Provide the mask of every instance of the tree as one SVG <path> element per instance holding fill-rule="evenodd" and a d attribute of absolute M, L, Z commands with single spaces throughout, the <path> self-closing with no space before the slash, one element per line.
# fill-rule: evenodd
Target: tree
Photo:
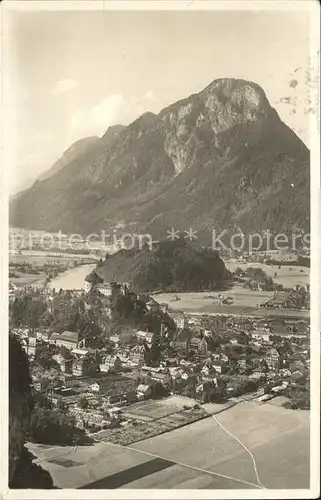
<path fill-rule="evenodd" d="M 62 399 L 60 399 L 57 404 L 58 409 L 63 411 L 67 410 L 67 407 L 65 403 Z"/>
<path fill-rule="evenodd" d="M 258 386 L 259 386 L 259 382 L 256 380 L 249 380 L 244 382 L 243 389 L 244 393 L 252 392 L 256 390 L 257 390 Z"/>
<path fill-rule="evenodd" d="M 40 408 L 35 408 L 35 409 L 32 415 L 29 435 L 29 439 L 33 442 L 47 444 L 72 444 L 77 431 L 75 424 L 75 418 L 64 411 Z"/>
<path fill-rule="evenodd" d="M 51 400 L 47 395 L 43 394 L 39 394 L 35 396 L 35 407 L 40 408 L 48 409 L 52 409 L 53 406 Z"/>
<path fill-rule="evenodd" d="M 83 364 L 83 373 L 87 375 L 92 375 L 98 373 L 99 373 L 100 369 L 99 362 L 98 364 L 98 359 L 91 354 L 86 354 L 83 358 L 82 360 Z"/>
<path fill-rule="evenodd" d="M 28 359 L 26 353 L 22 350 L 21 345 L 18 339 L 12 335 L 9 335 L 9 486 L 11 489 L 24 488 L 42 489 L 54 487 L 50 474 L 39 466 L 32 463 L 33 457 L 24 446 L 27 439 L 30 417 L 33 407 L 33 401 L 31 391 L 31 380 L 28 363 Z"/>
<path fill-rule="evenodd" d="M 38 343 L 36 347 L 35 354 L 35 363 L 40 365 L 40 366 L 46 370 L 50 370 L 51 368 L 55 368 L 59 370 L 60 368 L 59 364 L 53 359 L 52 358 L 52 353 L 49 348 L 47 344 L 43 343 Z"/>
<path fill-rule="evenodd" d="M 31 302 L 30 308 L 28 312 L 27 323 L 29 327 L 34 329 L 40 326 L 40 319 L 42 315 L 46 312 L 47 308 L 45 303 L 44 300 L 37 300 Z"/>
<path fill-rule="evenodd" d="M 84 396 L 82 396 L 79 400 L 78 405 L 81 409 L 85 409 L 87 408 L 89 404 L 88 399 Z"/>
<path fill-rule="evenodd" d="M 215 397 L 215 394 L 216 390 L 213 382 L 211 381 L 207 381 L 203 383 L 203 387 L 202 400 L 204 403 L 213 401 Z"/>
<path fill-rule="evenodd" d="M 191 385 L 186 385 L 182 390 L 182 395 L 186 397 L 193 398 L 195 397 L 195 387 L 194 387 Z"/>
<path fill-rule="evenodd" d="M 10 320 L 10 324 L 13 328 L 21 326 L 26 324 L 29 310 L 31 302 L 31 297 L 27 295 L 23 295 L 15 298 L 15 300 L 9 306 Z"/>
<path fill-rule="evenodd" d="M 156 382 L 152 384 L 151 388 L 152 392 L 151 394 L 153 398 L 160 398 L 165 396 L 168 395 L 168 391 L 163 385 L 161 382 Z"/>
<path fill-rule="evenodd" d="M 244 271 L 239 267 L 237 267 L 234 272 L 234 275 L 238 277 L 244 275 Z"/>
<path fill-rule="evenodd" d="M 275 285 L 272 278 L 267 276 L 264 280 L 265 285 L 265 289 L 268 291 L 272 291 L 275 290 Z"/>
<path fill-rule="evenodd" d="M 248 345 L 249 343 L 249 338 L 247 334 L 243 331 L 241 333 L 240 331 L 239 338 L 239 343 L 244 345 Z"/>
<path fill-rule="evenodd" d="M 158 365 L 160 361 L 164 359 L 165 355 L 167 354 L 170 347 L 170 339 L 167 337 L 161 337 L 159 333 L 154 333 L 152 340 L 152 343 L 150 349 L 145 343 L 145 353 L 146 351 L 145 361 L 147 365 Z"/>
<path fill-rule="evenodd" d="M 61 346 L 59 351 L 61 355 L 65 360 L 69 360 L 73 359 L 72 355 L 69 349 L 68 350 L 65 346 Z"/>

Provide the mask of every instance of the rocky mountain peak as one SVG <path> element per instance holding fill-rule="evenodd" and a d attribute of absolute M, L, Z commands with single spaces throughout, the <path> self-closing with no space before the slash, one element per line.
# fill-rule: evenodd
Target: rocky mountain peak
<path fill-rule="evenodd" d="M 240 147 L 241 143 L 246 144 L 261 139 L 263 129 L 267 127 L 265 121 L 279 119 L 277 114 L 270 105 L 262 88 L 254 83 L 238 79 L 216 79 L 202 91 L 176 103 L 161 112 L 161 116 L 165 130 L 165 149 L 167 154 L 171 159 L 174 165 L 176 174 L 180 173 L 188 167 L 187 157 L 191 157 L 200 149 L 214 150 L 216 156 L 225 155 L 227 150 L 231 151 Z"/>
<path fill-rule="evenodd" d="M 234 124 L 247 122 L 252 123 L 270 116 L 272 109 L 262 88 L 258 85 L 252 82 L 239 79 L 219 79 L 214 81 L 201 92 L 200 95 L 204 102 L 213 123 L 217 124 L 219 132 Z"/>

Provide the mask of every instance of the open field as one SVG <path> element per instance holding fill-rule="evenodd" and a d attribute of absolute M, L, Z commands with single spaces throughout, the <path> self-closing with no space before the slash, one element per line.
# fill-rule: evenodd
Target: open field
<path fill-rule="evenodd" d="M 34 274 L 28 273 L 24 273 L 14 270 L 15 276 L 9 278 L 11 282 L 17 286 L 17 287 L 34 286 L 40 288 L 44 287 L 45 283 L 46 276 L 44 273 Z"/>
<path fill-rule="evenodd" d="M 274 294 L 274 292 L 265 292 L 254 291 L 241 287 L 235 287 L 232 289 L 224 292 L 224 296 L 232 297 L 233 301 L 232 305 L 219 305 L 214 302 L 219 301 L 218 296 L 221 292 L 194 292 L 170 293 L 162 293 L 154 295 L 155 300 L 160 303 L 164 302 L 169 304 L 169 308 L 194 311 L 209 312 L 219 307 L 223 310 L 236 309 L 256 308 L 256 306 L 268 301 Z M 173 296 L 177 296 L 180 300 L 173 300 Z"/>
<path fill-rule="evenodd" d="M 134 421 L 134 425 L 129 424 L 121 428 L 109 429 L 101 431 L 95 434 L 96 439 L 126 446 L 173 430 L 177 428 L 208 417 L 208 413 L 202 408 L 194 408 L 195 402 L 191 399 L 179 396 L 172 396 L 167 398 L 156 400 L 148 400 L 133 404 L 123 409 L 124 417 Z"/>
<path fill-rule="evenodd" d="M 95 261 L 87 255 L 68 253 L 59 252 L 33 251 L 22 251 L 21 254 L 14 252 L 9 252 L 9 259 L 10 263 L 19 264 L 25 263 L 29 264 L 42 266 L 45 265 L 70 265 L 75 261 L 80 262 L 84 261 L 90 263 Z"/>
<path fill-rule="evenodd" d="M 310 269 L 306 267 L 300 266 L 286 266 L 270 265 L 259 263 L 244 263 L 238 262 L 234 260 L 226 260 L 225 263 L 226 267 L 232 272 L 234 272 L 236 268 L 246 269 L 250 267 L 259 267 L 269 276 L 277 283 L 281 284 L 287 288 L 292 288 L 298 284 L 302 286 L 307 285 L 310 281 Z M 278 273 L 276 277 L 274 277 L 274 273 Z"/>
<path fill-rule="evenodd" d="M 233 298 L 233 303 L 229 305 L 222 305 L 215 303 L 215 298 L 218 298 L 219 292 L 189 292 L 173 294 L 174 293 L 162 293 L 154 295 L 155 300 L 160 303 L 167 303 L 171 309 L 183 311 L 188 314 L 216 314 L 237 315 L 246 314 L 256 316 L 269 316 L 300 317 L 304 318 L 309 317 L 309 311 L 295 311 L 283 309 L 272 309 L 274 308 L 264 309 L 256 306 L 266 302 L 273 297 L 274 293 L 265 291 L 262 292 L 249 290 L 243 287 L 235 286 L 234 288 L 224 293 L 224 295 Z M 179 300 L 173 300 L 173 295 L 178 296 Z"/>
<path fill-rule="evenodd" d="M 141 417 L 148 420 L 153 420 L 161 418 L 183 410 L 185 406 L 192 406 L 194 402 L 187 398 L 180 396 L 172 396 L 163 399 L 155 400 L 148 400 L 139 402 L 134 404 L 129 407 L 126 413 L 131 414 L 133 418 L 137 417 L 138 419 Z"/>
<path fill-rule="evenodd" d="M 142 488 L 248 489 L 263 487 L 270 488 L 309 488 L 309 422 L 310 412 L 288 410 L 267 404 L 258 406 L 242 403 L 225 411 L 168 433 L 128 446 L 124 446 L 107 443 L 97 443 L 88 447 L 44 447 L 40 445 L 29 445 L 32 452 L 36 454 L 43 467 L 50 471 L 57 485 L 63 488 L 111 489 L 116 488 Z M 256 472 L 251 455 L 255 458 Z M 204 405 L 210 409 L 213 405 Z"/>
<path fill-rule="evenodd" d="M 95 435 L 95 439 L 102 441 L 125 446 L 131 445 L 140 441 L 152 438 L 197 421 L 208 417 L 207 413 L 201 408 L 199 409 L 189 409 L 179 411 L 152 421 L 137 422 L 135 425 L 129 424 L 120 428 L 109 429 L 101 431 Z"/>
<path fill-rule="evenodd" d="M 88 255 L 53 253 L 42 251 L 22 251 L 21 253 L 13 252 L 9 252 L 9 270 L 16 275 L 9 278 L 12 283 L 19 287 L 22 287 L 30 285 L 35 286 L 40 288 L 44 287 L 47 274 L 51 269 L 57 272 L 66 271 L 53 280 L 59 284 L 59 280 L 69 282 L 73 285 L 73 282 L 78 283 L 74 276 L 80 275 L 79 284 L 78 288 L 82 288 L 84 281 L 83 274 L 87 275 L 91 268 L 83 266 L 72 268 L 72 266 L 89 263 L 94 268 L 93 261 Z M 30 266 L 32 269 L 40 271 L 36 274 L 21 271 L 15 266 L 25 266 Z M 69 288 L 76 288 L 75 285 Z M 71 267 L 68 271 L 64 270 Z"/>

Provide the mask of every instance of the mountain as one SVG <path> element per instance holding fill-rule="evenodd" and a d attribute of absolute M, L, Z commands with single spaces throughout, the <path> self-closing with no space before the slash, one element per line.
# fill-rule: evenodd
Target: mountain
<path fill-rule="evenodd" d="M 217 79 L 203 90 L 165 108 L 158 114 L 146 113 L 116 134 L 107 133 L 93 150 L 79 157 L 49 178 L 35 184 L 10 203 L 10 221 L 12 225 L 52 231 L 78 232 L 82 234 L 99 233 L 103 228 L 107 232 L 118 223 L 124 224 L 125 231 L 150 233 L 154 239 L 164 239 L 169 228 L 182 230 L 191 228 L 209 237 L 211 228 L 235 231 L 241 229 L 245 233 L 269 229 L 276 233 L 299 229 L 305 231 L 309 229 L 309 151 L 295 133 L 281 121 L 275 109 L 271 107 L 263 90 L 255 83 L 237 79 Z"/>
<path fill-rule="evenodd" d="M 130 250 L 123 249 L 112 255 L 108 255 L 103 263 L 99 264 L 94 272 L 87 276 L 86 280 L 92 283 L 104 281 L 110 282 L 114 280 L 129 283 L 136 292 L 149 292 L 158 290 L 169 291 L 189 291 L 227 288 L 231 277 L 217 251 L 202 247 L 194 243 L 187 242 L 181 237 L 177 242 L 163 241 L 154 244 L 151 250 L 146 245 L 143 249 L 134 248 Z"/>
<path fill-rule="evenodd" d="M 65 151 L 60 159 L 47 171 L 42 174 L 38 179 L 39 181 L 47 179 L 62 169 L 68 164 L 72 162 L 84 154 L 89 151 L 100 141 L 99 137 L 94 136 L 79 140 L 74 143 Z"/>
<path fill-rule="evenodd" d="M 110 126 L 105 133 L 101 138 L 101 143 L 105 146 L 109 146 L 118 135 L 121 132 L 126 128 L 124 125 L 118 124 L 119 125 Z"/>
<path fill-rule="evenodd" d="M 38 181 L 41 181 L 47 179 L 67 166 L 80 158 L 86 157 L 87 161 L 90 161 L 91 156 L 86 153 L 93 153 L 93 158 L 102 149 L 104 149 L 110 145 L 117 136 L 126 126 L 120 125 L 116 125 L 108 128 L 105 134 L 101 138 L 97 136 L 93 136 L 78 140 L 74 143 L 64 152 L 62 156 L 50 169 L 39 176 Z"/>

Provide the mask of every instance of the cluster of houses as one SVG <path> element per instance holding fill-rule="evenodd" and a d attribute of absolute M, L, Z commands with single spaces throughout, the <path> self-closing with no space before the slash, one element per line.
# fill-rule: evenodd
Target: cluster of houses
<path fill-rule="evenodd" d="M 195 317 L 189 316 L 180 311 L 170 311 L 166 304 L 159 304 L 152 298 L 147 301 L 148 307 L 152 310 L 164 310 L 170 314 L 176 326 L 176 331 L 172 340 L 172 346 L 176 354 L 176 364 L 181 365 L 188 362 L 199 363 L 208 363 L 203 368 L 204 375 L 208 371 L 220 374 L 229 372 L 230 365 L 228 357 L 220 348 L 219 353 L 213 352 L 211 345 L 217 338 L 223 338 L 224 342 L 235 346 L 240 345 L 249 345 L 265 352 L 265 361 L 269 369 L 273 371 L 278 364 L 279 353 L 274 347 L 275 341 L 286 340 L 307 339 L 309 333 L 309 325 L 307 320 L 290 320 L 286 321 L 268 318 L 258 319 L 248 317 L 220 316 L 213 317 L 210 327 L 204 327 L 204 316 Z M 119 335 L 112 335 L 109 340 L 113 346 L 112 353 L 86 347 L 84 340 L 80 341 L 78 332 L 65 331 L 60 333 L 51 333 L 49 329 L 44 328 L 31 332 L 27 329 L 20 328 L 15 331 L 22 339 L 24 347 L 30 357 L 34 357 L 36 346 L 38 341 L 66 348 L 72 355 L 67 358 L 62 355 L 56 355 L 55 360 L 59 363 L 62 373 L 72 374 L 76 376 L 86 376 L 98 372 L 108 373 L 121 371 L 125 368 L 139 368 L 144 365 L 146 357 L 146 349 L 151 346 L 154 332 L 138 330 L 133 331 L 134 344 L 127 345 L 121 344 Z M 256 357 L 252 355 L 239 354 L 237 362 L 237 366 L 258 379 L 263 372 L 259 366 L 253 366 Z M 194 357 L 187 362 L 187 351 L 193 351 Z M 306 340 L 306 353 L 299 353 L 307 359 L 308 340 Z M 211 369 L 207 366 L 211 358 Z M 300 350 L 299 346 L 295 347 L 294 343 L 295 350 Z"/>
<path fill-rule="evenodd" d="M 116 388 L 114 392 L 103 399 L 103 404 L 120 406 L 136 401 L 152 397 L 154 384 L 161 384 L 167 393 L 190 394 L 201 399 L 204 392 L 212 391 L 216 394 L 220 394 L 222 380 L 226 381 L 227 393 L 233 394 L 240 377 L 245 381 L 256 381 L 263 385 L 268 381 L 279 380 L 275 385 L 280 392 L 287 384 L 304 384 L 309 367 L 309 349 L 306 329 L 307 325 L 303 322 L 287 324 L 273 320 L 267 323 L 260 320 L 254 321 L 247 318 L 216 318 L 212 330 L 200 327 L 202 319 L 191 319 L 177 311 L 172 317 L 178 326 L 173 342 L 176 355 L 162 361 L 158 367 L 145 366 L 145 348 L 152 343 L 153 332 L 137 330 L 134 335 L 137 343 L 130 347 L 122 346 L 118 335 L 111 336 L 110 340 L 114 345 L 113 354 L 86 348 L 76 332 L 66 332 L 50 335 L 48 331 L 39 331 L 26 338 L 27 331 L 23 328 L 18 332 L 24 341 L 24 345 L 29 355 L 34 357 L 37 341 L 47 342 L 69 350 L 70 358 L 59 353 L 52 357 L 59 363 L 64 382 L 65 392 L 59 396 L 68 401 L 72 408 L 76 407 L 80 416 L 85 411 L 77 407 L 77 402 L 82 394 L 68 398 L 68 390 L 76 385 L 80 378 L 84 379 L 98 374 L 119 373 L 130 367 L 137 375 L 138 380 L 135 389 L 123 390 Z M 302 346 L 291 341 L 291 352 L 280 352 L 276 342 L 271 339 L 271 332 L 283 333 L 283 339 L 287 339 L 286 334 L 298 334 L 299 328 L 306 341 Z M 209 348 L 209 339 L 216 334 L 225 338 L 224 344 L 213 351 Z M 90 384 L 88 391 L 92 394 L 101 396 L 104 392 L 99 379 Z M 102 411 L 95 408 L 85 410 L 91 412 L 105 425 Z M 89 425 L 97 425 L 91 421 L 79 416 L 79 425 L 86 420 Z M 233 349 L 238 347 L 242 349 L 235 355 Z M 192 350 L 194 354 L 190 357 L 186 353 Z M 226 347 L 232 347 L 232 355 Z M 252 348 L 249 354 L 244 348 Z"/>
<path fill-rule="evenodd" d="M 103 427 L 119 423 L 119 412 L 111 411 L 126 404 L 152 397 L 155 386 L 161 386 L 165 389 L 164 393 L 191 394 L 200 400 L 204 394 L 223 395 L 223 388 L 232 395 L 238 380 L 257 382 L 263 384 L 274 381 L 275 392 L 283 390 L 288 384 L 304 384 L 309 368 L 309 320 L 282 320 L 270 318 L 259 319 L 255 317 L 219 315 L 212 317 L 188 315 L 178 310 L 174 311 L 149 296 L 137 296 L 145 302 L 147 310 L 155 312 L 160 311 L 168 313 L 175 323 L 176 329 L 171 341 L 172 356 L 160 361 L 159 366 L 145 366 L 147 349 L 152 345 L 154 332 L 132 329 L 131 341 L 126 343 L 116 334 L 110 336 L 108 350 L 89 348 L 76 331 L 52 332 L 44 327 L 32 331 L 27 328 L 17 328 L 12 331 L 21 338 L 23 347 L 30 358 L 34 358 L 38 343 L 53 345 L 61 349 L 52 356 L 60 368 L 63 387 L 54 397 L 56 402 L 62 399 L 76 416 L 77 425 L 84 427 L 97 425 Z M 127 370 L 137 375 L 137 385 L 126 390 L 117 388 L 106 397 L 100 379 L 93 380 L 86 390 L 90 403 L 87 408 L 80 408 L 78 404 L 85 391 L 74 392 L 79 380 L 98 376 L 103 377 L 113 373 L 118 374 Z M 86 279 L 85 288 L 87 292 L 96 289 L 106 296 L 130 293 L 128 285 L 116 282 L 106 283 L 93 271 Z M 272 307 L 289 307 L 291 294 L 276 293 Z M 291 350 L 279 349 L 287 341 L 291 341 Z M 35 390 L 42 390 L 39 380 L 34 380 Z M 59 300 L 59 294 L 53 294 L 53 300 Z"/>
<path fill-rule="evenodd" d="M 303 309 L 310 310 L 310 288 L 308 284 L 305 287 L 297 285 L 292 291 L 277 291 L 271 299 L 264 303 L 260 304 L 260 307 L 269 308 L 297 309 Z"/>
<path fill-rule="evenodd" d="M 103 349 L 100 350 L 86 347 L 85 340 L 79 340 L 79 332 L 66 331 L 59 333 L 51 333 L 50 329 L 41 328 L 36 330 L 32 330 L 28 328 L 15 328 L 10 331 L 20 337 L 22 346 L 27 353 L 30 359 L 34 359 L 36 348 L 38 343 L 45 343 L 49 345 L 54 345 L 69 351 L 70 355 L 66 357 L 65 353 L 54 354 L 53 358 L 59 365 L 62 373 L 71 374 L 82 377 L 91 375 L 98 372 L 107 373 L 115 373 L 127 368 L 132 368 L 143 365 L 145 361 L 146 348 L 152 344 L 153 332 L 138 330 L 134 331 L 133 336 L 137 341 L 137 345 L 125 348 L 120 347 L 120 339 L 118 335 L 114 335 L 110 337 L 110 341 L 114 346 L 114 351 L 112 354 L 108 353 Z"/>

